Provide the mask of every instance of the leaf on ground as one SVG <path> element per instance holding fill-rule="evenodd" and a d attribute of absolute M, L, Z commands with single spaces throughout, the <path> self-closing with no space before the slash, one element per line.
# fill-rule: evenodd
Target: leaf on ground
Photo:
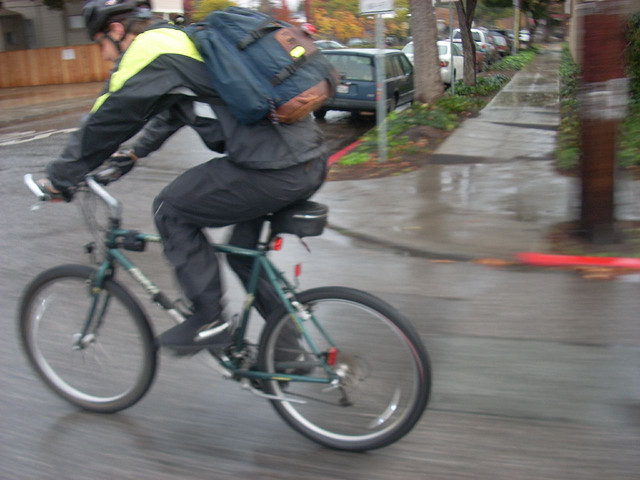
<path fill-rule="evenodd" d="M 507 260 L 496 258 L 479 258 L 481 259 L 476 259 L 471 262 L 474 263 L 487 266 L 507 266 L 514 265 L 515 262 Z"/>
<path fill-rule="evenodd" d="M 638 274 L 638 269 L 631 269 L 615 267 L 588 267 L 584 266 L 582 267 L 575 267 L 575 270 L 579 272 L 582 277 L 586 279 L 603 280 L 610 280 L 626 274 Z"/>

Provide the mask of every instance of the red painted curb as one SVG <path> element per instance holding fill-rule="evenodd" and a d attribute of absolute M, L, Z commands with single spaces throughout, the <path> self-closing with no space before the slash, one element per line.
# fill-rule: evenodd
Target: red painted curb
<path fill-rule="evenodd" d="M 598 257 L 576 256 L 560 255 L 546 254 L 530 252 L 517 253 L 516 257 L 523 263 L 540 266 L 588 266 L 611 267 L 640 269 L 640 258 L 610 257 Z"/>
<path fill-rule="evenodd" d="M 332 165 L 348 153 L 359 145 L 362 141 L 363 140 L 358 140 L 330 156 L 328 160 L 328 165 L 330 166 Z"/>

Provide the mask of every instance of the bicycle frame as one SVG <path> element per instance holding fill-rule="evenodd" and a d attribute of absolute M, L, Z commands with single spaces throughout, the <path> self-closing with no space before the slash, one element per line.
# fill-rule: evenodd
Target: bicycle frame
<path fill-rule="evenodd" d="M 323 353 L 319 351 L 304 325 L 310 320 L 322 334 L 333 349 L 337 346 L 310 311 L 297 301 L 295 288 L 266 256 L 269 249 L 268 242 L 261 242 L 255 250 L 223 244 L 212 244 L 216 251 L 224 254 L 245 256 L 253 259 L 253 265 L 249 283 L 246 288 L 246 298 L 243 304 L 239 326 L 235 333 L 235 351 L 240 352 L 245 348 L 245 334 L 248 328 L 250 312 L 254 302 L 259 276 L 264 272 L 310 349 L 325 372 L 326 377 L 313 377 L 291 374 L 266 372 L 244 368 L 241 364 L 243 357 L 229 358 L 224 355 L 216 355 L 219 364 L 237 378 L 285 381 L 298 381 L 331 384 L 338 382 L 338 377 L 330 368 Z M 121 203 L 113 197 L 91 177 L 87 177 L 87 186 L 111 208 L 110 223 L 104 244 L 106 248 L 104 259 L 99 263 L 98 269 L 89 290 L 93 300 L 82 334 L 77 341 L 76 348 L 83 348 L 84 339 L 91 336 L 99 328 L 104 313 L 107 309 L 109 298 L 105 298 L 103 306 L 99 307 L 100 295 L 105 281 L 114 276 L 117 264 L 125 269 L 131 276 L 149 295 L 152 301 L 161 306 L 177 323 L 185 321 L 185 316 L 148 276 L 143 273 L 121 250 L 126 249 L 142 251 L 146 243 L 162 243 L 159 235 L 139 232 L 120 228 Z"/>

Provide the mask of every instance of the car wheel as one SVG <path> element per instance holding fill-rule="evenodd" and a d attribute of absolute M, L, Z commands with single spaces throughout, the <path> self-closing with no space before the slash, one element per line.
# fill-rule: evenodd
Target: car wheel
<path fill-rule="evenodd" d="M 321 110 L 317 110 L 313 112 L 314 117 L 317 119 L 321 120 L 325 118 L 327 111 L 328 110 L 322 109 Z"/>

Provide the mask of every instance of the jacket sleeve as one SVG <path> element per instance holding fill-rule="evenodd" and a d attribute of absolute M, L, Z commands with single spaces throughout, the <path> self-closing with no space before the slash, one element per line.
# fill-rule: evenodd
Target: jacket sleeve
<path fill-rule="evenodd" d="M 194 129 L 208 148 L 222 154 L 225 150 L 225 141 L 221 127 L 213 111 L 206 103 L 197 102 L 187 97 L 167 110 L 163 111 L 151 120 L 136 138 L 132 148 L 137 157 L 142 158 L 159 149 L 168 138 L 185 125 Z"/>
<path fill-rule="evenodd" d="M 140 130 L 154 116 L 180 100 L 184 95 L 171 93 L 182 85 L 182 72 L 188 72 L 193 62 L 202 63 L 201 58 L 192 43 L 182 31 L 163 28 L 148 31 L 138 35 L 121 58 L 108 81 L 108 91 L 98 98 L 91 113 L 80 127 L 70 138 L 61 156 L 47 166 L 47 173 L 54 187 L 64 189 L 76 185 L 90 172 L 99 166 L 127 140 Z"/>
<path fill-rule="evenodd" d="M 185 125 L 185 124 L 177 115 L 173 114 L 173 110 L 166 110 L 153 118 L 144 128 L 135 142 L 133 148 L 134 153 L 138 158 L 142 158 L 159 149 L 168 138 Z"/>

